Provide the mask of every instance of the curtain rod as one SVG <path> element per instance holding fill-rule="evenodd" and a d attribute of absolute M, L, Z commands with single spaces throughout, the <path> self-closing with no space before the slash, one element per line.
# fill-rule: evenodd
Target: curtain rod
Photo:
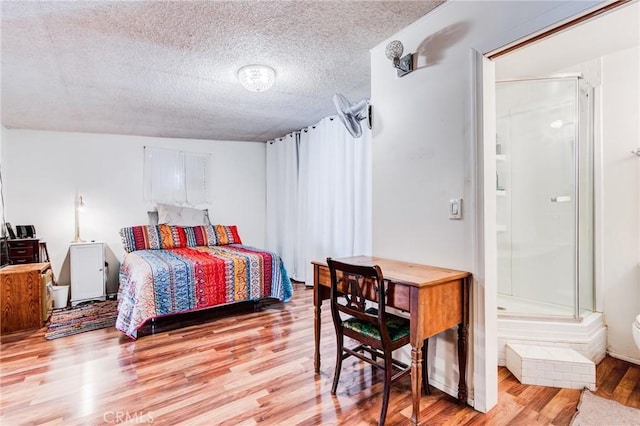
<path fill-rule="evenodd" d="M 285 137 L 290 136 L 295 134 L 299 134 L 302 132 L 308 132 L 309 128 L 314 129 L 316 128 L 316 124 L 312 126 L 307 126 L 299 130 L 295 131 L 292 132 L 284 136 L 270 140 L 266 141 L 270 144 L 272 144 L 276 141 L 282 141 Z M 333 116 L 326 117 L 331 121 L 333 121 L 337 116 L 335 115 Z"/>

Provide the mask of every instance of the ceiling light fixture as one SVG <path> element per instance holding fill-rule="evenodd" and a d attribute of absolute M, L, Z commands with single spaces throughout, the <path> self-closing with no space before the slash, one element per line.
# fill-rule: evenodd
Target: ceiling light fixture
<path fill-rule="evenodd" d="M 387 45 L 385 50 L 385 54 L 388 59 L 392 60 L 394 68 L 398 69 L 397 70 L 397 76 L 401 77 L 413 71 L 413 54 L 408 54 L 403 57 L 401 57 L 404 50 L 403 44 L 399 40 L 394 40 Z"/>
<path fill-rule="evenodd" d="M 275 71 L 273 68 L 263 65 L 248 65 L 238 69 L 238 78 L 243 86 L 248 90 L 255 92 L 262 92 L 271 88 L 275 81 Z"/>

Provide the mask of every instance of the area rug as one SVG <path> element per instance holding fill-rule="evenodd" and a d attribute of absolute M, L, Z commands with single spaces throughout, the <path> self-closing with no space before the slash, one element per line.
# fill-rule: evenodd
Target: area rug
<path fill-rule="evenodd" d="M 629 425 L 634 425 L 636 426 L 640 424 L 640 410 L 635 408 L 625 406 L 615 401 L 599 397 L 585 389 L 582 393 L 580 401 L 578 405 L 578 411 L 571 423 L 572 426 L 592 426 L 614 425 L 618 426 Z"/>
<path fill-rule="evenodd" d="M 50 340 L 80 333 L 114 326 L 116 321 L 117 313 L 117 301 L 105 301 L 103 302 L 95 302 L 87 305 L 83 305 L 54 311 L 51 317 L 50 324 L 45 335 L 46 340 Z"/>

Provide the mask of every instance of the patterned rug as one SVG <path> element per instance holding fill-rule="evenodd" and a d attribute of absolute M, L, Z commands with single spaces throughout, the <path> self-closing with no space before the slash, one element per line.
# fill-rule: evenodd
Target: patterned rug
<path fill-rule="evenodd" d="M 104 328 L 111 327 L 115 325 L 117 314 L 117 301 L 104 301 L 58 310 L 53 311 L 48 329 L 45 335 L 46 340 L 50 340 L 84 332 Z"/>

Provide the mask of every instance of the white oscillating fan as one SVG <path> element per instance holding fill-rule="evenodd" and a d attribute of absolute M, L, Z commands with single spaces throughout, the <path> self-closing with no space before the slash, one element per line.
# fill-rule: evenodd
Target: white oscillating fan
<path fill-rule="evenodd" d="M 360 137 L 362 134 L 362 130 L 360 121 L 367 119 L 368 126 L 371 130 L 371 106 L 367 100 L 363 100 L 357 103 L 352 103 L 343 95 L 339 93 L 336 93 L 333 98 L 339 117 L 351 135 L 356 138 Z"/>

